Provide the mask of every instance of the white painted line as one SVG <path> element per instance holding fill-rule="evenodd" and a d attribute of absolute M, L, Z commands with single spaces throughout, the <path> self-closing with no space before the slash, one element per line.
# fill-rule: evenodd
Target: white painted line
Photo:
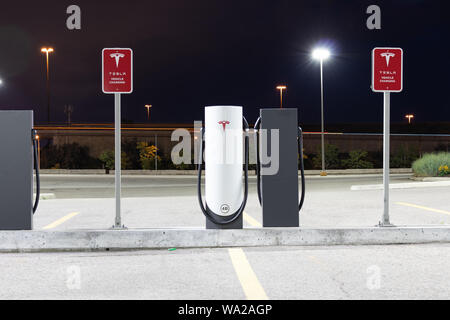
<path fill-rule="evenodd" d="M 269 300 L 263 288 L 257 278 L 251 266 L 248 261 L 244 252 L 241 248 L 235 248 L 231 249 L 228 249 L 234 268 L 243 289 L 246 296 L 248 300 Z"/>
<path fill-rule="evenodd" d="M 59 219 L 48 225 L 43 228 L 45 230 L 52 229 L 60 225 L 70 219 L 74 217 L 79 214 L 81 213 L 79 212 L 73 212 Z"/>
<path fill-rule="evenodd" d="M 439 187 L 445 187 L 450 186 L 450 181 L 436 181 L 432 182 L 421 182 L 399 183 L 391 183 L 389 188 L 392 189 L 403 189 L 416 188 Z M 375 185 L 355 185 L 351 186 L 351 190 L 353 191 L 370 190 L 380 190 L 384 189 L 382 184 L 377 184 Z"/>

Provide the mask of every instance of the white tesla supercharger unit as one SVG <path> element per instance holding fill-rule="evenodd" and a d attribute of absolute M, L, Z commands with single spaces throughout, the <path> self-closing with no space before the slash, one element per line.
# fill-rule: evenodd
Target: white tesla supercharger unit
<path fill-rule="evenodd" d="M 198 188 L 200 206 L 206 217 L 206 228 L 211 229 L 237 229 L 242 228 L 242 214 L 246 204 L 248 192 L 248 124 L 244 118 L 241 106 L 210 106 L 205 108 L 205 128 L 202 133 L 202 139 L 199 159 L 202 159 L 203 137 L 205 145 L 205 191 L 206 207 L 203 203 L 201 196 L 201 175 L 202 167 L 200 163 L 199 167 Z M 242 174 L 243 164 L 245 164 L 245 180 L 242 184 Z M 245 123 L 246 130 L 244 139 L 243 123 Z M 245 147 L 242 145 L 245 138 Z"/>

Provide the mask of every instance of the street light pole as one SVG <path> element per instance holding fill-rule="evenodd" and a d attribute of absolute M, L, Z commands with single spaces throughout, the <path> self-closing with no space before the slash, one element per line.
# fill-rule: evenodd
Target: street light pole
<path fill-rule="evenodd" d="M 38 149 L 38 167 L 40 170 L 40 160 L 41 162 L 40 158 L 41 160 L 40 153 L 40 137 L 39 135 L 35 135 L 37 136 L 35 137 L 37 141 Z"/>
<path fill-rule="evenodd" d="M 323 59 L 321 59 L 320 62 L 321 85 L 321 140 L 322 166 L 322 170 L 321 175 L 324 176 L 326 175 L 325 166 L 325 154 L 324 133 L 324 102 L 323 91 L 324 93 L 323 84 Z"/>
<path fill-rule="evenodd" d="M 287 88 L 286 86 L 282 85 L 278 86 L 277 85 L 276 89 L 280 90 L 280 109 L 282 109 L 283 99 L 283 90 L 286 90 Z"/>
<path fill-rule="evenodd" d="M 50 123 L 50 91 L 49 72 L 49 53 L 54 52 L 54 49 L 52 48 L 42 48 L 41 51 L 42 52 L 46 54 L 46 72 L 47 92 L 47 122 Z"/>
<path fill-rule="evenodd" d="M 327 59 L 330 55 L 330 53 L 327 49 L 321 48 L 317 48 L 312 53 L 312 57 L 320 62 L 320 70 L 321 92 L 321 150 L 322 170 L 320 174 L 322 176 L 327 176 L 325 165 L 325 148 L 324 137 L 325 133 L 324 122 L 324 99 L 323 76 L 323 61 Z"/>
<path fill-rule="evenodd" d="M 150 118 L 150 108 L 152 108 L 152 105 L 145 105 L 145 108 L 147 108 L 147 119 L 149 122 Z"/>
<path fill-rule="evenodd" d="M 49 75 L 49 54 L 47 50 L 46 55 L 46 62 L 47 86 L 47 118 L 49 124 L 50 122 L 50 92 Z"/>

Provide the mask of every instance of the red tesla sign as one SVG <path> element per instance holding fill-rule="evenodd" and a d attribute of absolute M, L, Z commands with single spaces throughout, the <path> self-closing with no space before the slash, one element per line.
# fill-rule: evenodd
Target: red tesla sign
<path fill-rule="evenodd" d="M 102 52 L 102 88 L 104 93 L 131 93 L 133 90 L 133 53 L 131 49 L 115 48 L 105 48 Z"/>
<path fill-rule="evenodd" d="M 403 50 L 400 48 L 375 48 L 372 52 L 372 90 L 375 92 L 401 92 L 403 88 Z"/>

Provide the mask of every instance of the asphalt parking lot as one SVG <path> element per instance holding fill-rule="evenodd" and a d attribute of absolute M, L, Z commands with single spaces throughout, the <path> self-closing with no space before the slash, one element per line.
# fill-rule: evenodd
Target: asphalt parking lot
<path fill-rule="evenodd" d="M 123 181 L 123 223 L 129 228 L 194 227 L 204 226 L 205 220 L 199 208 L 196 193 L 196 178 L 192 176 L 124 176 Z M 35 229 L 52 229 L 56 230 L 79 229 L 102 229 L 111 227 L 114 221 L 114 177 L 105 175 L 91 176 L 73 176 L 43 175 L 42 180 L 42 193 L 54 193 L 56 199 L 41 201 L 38 211 L 35 216 Z M 366 226 L 373 226 L 378 224 L 383 208 L 383 190 L 351 190 L 351 186 L 382 184 L 381 175 L 367 175 L 365 176 L 348 176 L 306 177 L 306 196 L 303 210 L 300 215 L 301 226 L 314 228 Z M 391 221 L 398 225 L 450 225 L 450 203 L 448 199 L 448 187 L 417 187 L 413 188 L 391 190 Z M 256 178 L 250 177 L 249 197 L 244 216 L 245 225 L 256 227 L 261 226 L 261 212 L 256 193 Z M 391 184 L 412 182 L 408 174 L 392 175 Z"/>
<path fill-rule="evenodd" d="M 427 245 L 361 246 L 303 247 L 275 247 L 235 249 L 220 248 L 214 249 L 179 249 L 174 251 L 160 250 L 129 252 L 62 253 L 18 254 L 0 254 L 0 299 L 175 299 L 179 300 L 202 299 L 270 299 L 447 299 L 450 295 L 450 244 L 432 244 Z"/>
<path fill-rule="evenodd" d="M 279 247 L 220 248 L 153 250 L 113 252 L 79 252 L 0 253 L 0 299 L 232 299 L 268 300 L 285 299 L 448 299 L 450 293 L 450 244 L 434 243 L 425 245 Z M 54 193 L 56 199 L 42 201 L 35 218 L 35 230 L 102 229 L 111 227 L 114 221 L 114 182 L 111 176 L 44 176 L 42 180 L 43 193 Z M 205 220 L 199 210 L 196 195 L 196 179 L 192 177 L 124 177 L 123 223 L 129 228 L 197 227 L 204 225 Z M 305 204 L 300 216 L 301 226 L 315 228 L 323 227 L 372 226 L 378 223 L 382 210 L 382 190 L 351 190 L 352 186 L 369 185 L 381 183 L 381 175 L 308 177 Z M 450 221 L 448 187 L 417 187 L 408 189 L 391 189 L 391 221 L 398 225 L 449 225 Z M 244 215 L 245 226 L 257 227 L 261 226 L 261 214 L 255 190 L 255 179 L 251 177 L 249 202 Z M 409 175 L 392 175 L 392 184 L 411 182 Z"/>

